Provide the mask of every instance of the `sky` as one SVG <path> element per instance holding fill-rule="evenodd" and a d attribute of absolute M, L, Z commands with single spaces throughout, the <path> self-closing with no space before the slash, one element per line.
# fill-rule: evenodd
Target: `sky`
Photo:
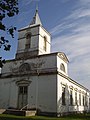
<path fill-rule="evenodd" d="M 50 33 L 52 37 L 51 44 L 52 45 L 51 50 L 52 48 L 51 52 L 56 52 L 56 51 L 60 52 L 64 52 L 67 56 L 69 60 L 68 69 L 69 76 L 74 80 L 88 88 L 90 91 L 90 0 L 19 0 L 19 13 L 18 15 L 13 17 L 14 18 L 6 18 L 4 21 L 4 23 L 8 25 L 8 27 L 12 25 L 17 27 L 17 31 L 15 32 L 15 36 L 13 40 L 8 34 L 4 33 L 1 32 L 0 34 L 2 34 L 6 36 L 10 41 L 10 43 L 12 46 L 11 51 L 7 52 L 3 51 L 1 48 L 0 53 L 0 54 L 3 58 L 8 59 L 13 59 L 15 56 L 16 51 L 17 47 L 18 37 L 18 29 L 22 28 L 30 24 L 31 21 L 35 13 L 36 7 L 38 4 L 38 9 L 40 18 L 42 22 L 44 28 Z"/>

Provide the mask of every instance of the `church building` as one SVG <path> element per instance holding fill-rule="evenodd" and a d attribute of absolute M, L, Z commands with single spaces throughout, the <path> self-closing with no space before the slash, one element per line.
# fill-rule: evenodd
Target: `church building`
<path fill-rule="evenodd" d="M 38 10 L 36 10 L 33 18 L 30 24 L 27 26 L 18 30 L 19 35 L 18 38 L 18 44 L 15 59 L 9 60 L 7 60 L 3 67 L 1 71 L 0 78 L 0 109 L 6 109 L 11 108 L 21 110 L 25 109 L 28 110 L 34 110 L 38 111 L 38 113 L 45 115 L 53 115 L 60 116 L 58 115 L 74 112 L 80 112 L 89 111 L 89 90 L 68 76 L 68 62 L 69 62 L 67 57 L 63 52 L 59 52 L 51 53 L 51 36 L 49 32 L 44 28 L 41 22 L 38 12 Z"/>

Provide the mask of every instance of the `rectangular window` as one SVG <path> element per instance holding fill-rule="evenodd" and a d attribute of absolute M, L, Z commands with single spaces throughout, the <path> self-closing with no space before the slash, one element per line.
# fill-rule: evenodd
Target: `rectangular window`
<path fill-rule="evenodd" d="M 83 102 L 83 107 L 85 104 L 85 100 L 84 95 L 82 96 Z"/>
<path fill-rule="evenodd" d="M 88 102 L 88 98 L 86 93 L 85 98 L 85 106 L 87 106 Z"/>
<path fill-rule="evenodd" d="M 31 34 L 27 34 L 26 39 L 25 49 L 29 49 L 30 48 L 31 40 Z"/>
<path fill-rule="evenodd" d="M 74 91 L 70 90 L 70 105 L 73 105 L 73 92 Z"/>
<path fill-rule="evenodd" d="M 23 94 L 23 87 L 21 85 L 19 88 L 19 94 Z"/>
<path fill-rule="evenodd" d="M 75 92 L 75 105 L 77 105 L 77 92 Z"/>
<path fill-rule="evenodd" d="M 23 90 L 24 94 L 27 94 L 27 90 L 29 90 L 27 88 L 29 87 L 25 86 L 24 87 L 24 92 Z"/>
<path fill-rule="evenodd" d="M 44 39 L 43 48 L 45 52 L 47 49 L 47 40 L 45 36 L 44 35 Z"/>
<path fill-rule="evenodd" d="M 30 48 L 30 44 L 26 44 L 25 47 L 25 49 L 29 49 Z"/>
<path fill-rule="evenodd" d="M 81 93 L 79 93 L 79 104 L 81 107 Z"/>
<path fill-rule="evenodd" d="M 28 87 L 26 86 L 20 86 L 19 89 L 19 94 L 27 94 Z"/>
<path fill-rule="evenodd" d="M 65 105 L 65 87 L 62 87 L 62 105 Z"/>

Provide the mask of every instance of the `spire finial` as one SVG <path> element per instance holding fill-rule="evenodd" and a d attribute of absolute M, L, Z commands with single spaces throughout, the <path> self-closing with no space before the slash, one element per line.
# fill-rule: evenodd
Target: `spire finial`
<path fill-rule="evenodd" d="M 38 13 L 38 2 L 36 5 L 36 10 Z"/>
<path fill-rule="evenodd" d="M 38 12 L 38 3 L 36 6 L 36 11 L 32 21 L 31 21 L 30 25 L 33 25 L 38 24 L 42 25 Z"/>

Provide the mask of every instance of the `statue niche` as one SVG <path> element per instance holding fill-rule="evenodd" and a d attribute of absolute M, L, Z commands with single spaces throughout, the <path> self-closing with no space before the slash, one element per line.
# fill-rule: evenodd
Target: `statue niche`
<path fill-rule="evenodd" d="M 29 64 L 27 63 L 22 64 L 19 68 L 19 72 L 21 73 L 25 72 L 29 72 L 31 69 Z"/>

